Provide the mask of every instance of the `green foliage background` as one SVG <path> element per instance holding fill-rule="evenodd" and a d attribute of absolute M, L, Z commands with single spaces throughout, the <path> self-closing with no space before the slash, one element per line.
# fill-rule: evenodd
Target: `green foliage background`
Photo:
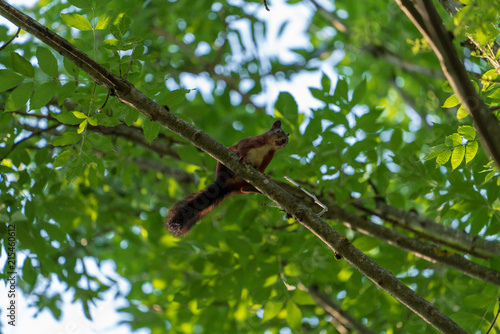
<path fill-rule="evenodd" d="M 286 326 L 294 332 L 321 333 L 334 331 L 328 315 L 305 291 L 289 287 L 314 285 L 375 333 L 421 333 L 431 331 L 430 326 L 343 261 L 335 261 L 332 252 L 307 230 L 277 209 L 260 206 L 268 199 L 259 195 L 232 197 L 195 227 L 185 239 L 177 240 L 164 231 L 163 220 L 170 205 L 213 181 L 216 161 L 111 96 L 106 104 L 107 92 L 76 67 L 28 35 L 22 35 L 0 53 L 0 217 L 4 248 L 7 223 L 17 224 L 18 250 L 30 255 L 22 264 L 20 287 L 25 293 L 39 294 L 37 308 L 49 308 L 58 319 L 60 294 L 50 296 L 33 289 L 42 281 L 58 279 L 68 285 L 90 319 L 90 303 L 114 285 L 90 276 L 82 265 L 84 257 L 115 261 L 117 272 L 131 283 L 130 306 L 120 311 L 133 315 L 129 323 L 135 329 L 146 327 L 153 333 L 247 333 L 278 332 Z M 376 194 L 370 180 L 388 203 L 403 210 L 415 210 L 436 222 L 496 241 L 500 231 L 498 170 L 484 153 L 469 116 L 465 114 L 442 75 L 436 56 L 394 2 L 377 0 L 328 2 L 288 1 L 287 8 L 304 11 L 308 44 L 286 51 L 278 45 L 297 18 L 281 19 L 275 6 L 286 6 L 275 0 L 267 13 L 259 1 L 148 1 L 40 0 L 33 9 L 24 10 L 116 74 L 126 78 L 142 92 L 229 147 L 243 138 L 265 132 L 277 117 L 290 134 L 290 143 L 276 155 L 267 172 L 278 181 L 284 174 L 313 188 L 314 193 L 354 212 L 352 197 L 372 203 Z M 438 264 L 431 263 L 376 239 L 351 230 L 338 221 L 327 221 L 355 245 L 472 333 L 487 330 L 493 317 L 499 288 Z M 436 3 L 475 84 L 489 107 L 500 105 L 499 75 L 483 57 L 459 45 L 469 35 L 488 47 L 498 38 L 498 1 L 472 1 L 453 19 Z M 281 92 L 277 98 L 273 92 L 291 79 L 308 88 L 300 94 Z M 472 260 L 499 271 L 499 258 Z M 336 18 L 349 29 L 343 32 L 331 26 Z M 6 27 L 0 27 L 0 40 L 10 40 Z M 300 81 L 310 73 L 317 74 L 313 83 Z M 282 57 L 282 51 L 295 57 Z"/>

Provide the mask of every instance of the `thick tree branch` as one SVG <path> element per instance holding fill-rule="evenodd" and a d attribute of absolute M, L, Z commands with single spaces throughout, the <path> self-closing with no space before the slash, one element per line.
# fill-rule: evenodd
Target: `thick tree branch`
<path fill-rule="evenodd" d="M 366 43 L 360 47 L 353 47 L 355 52 L 363 52 L 384 61 L 393 66 L 409 73 L 415 73 L 441 79 L 445 78 L 442 72 L 440 71 L 425 67 L 409 62 L 390 51 L 387 47 L 381 44 Z M 336 30 L 345 34 L 350 37 L 353 33 L 351 29 L 340 19 L 333 13 L 327 11 L 314 0 L 310 0 L 315 7 L 315 8 Z"/>
<path fill-rule="evenodd" d="M 0 14 L 57 51 L 74 63 L 124 103 L 136 109 L 143 114 L 184 138 L 224 164 L 233 171 L 256 187 L 264 194 L 279 205 L 288 213 L 313 233 L 329 247 L 377 285 L 409 308 L 432 326 L 445 333 L 466 333 L 463 329 L 432 304 L 400 281 L 389 271 L 381 267 L 351 244 L 346 238 L 342 236 L 314 214 L 311 210 L 251 166 L 240 163 L 238 156 L 203 132 L 169 112 L 163 107 L 148 98 L 126 81 L 115 76 L 110 72 L 96 63 L 89 57 L 78 50 L 68 42 L 26 15 L 18 11 L 3 1 L 0 4 Z"/>
<path fill-rule="evenodd" d="M 324 216 L 341 221 L 347 226 L 363 233 L 386 241 L 390 244 L 412 253 L 432 263 L 440 263 L 448 266 L 471 277 L 491 283 L 500 286 L 500 272 L 480 265 L 467 259 L 461 255 L 449 252 L 439 247 L 419 241 L 380 225 L 375 224 L 364 218 L 356 215 L 338 206 L 329 206 L 329 212 Z"/>
<path fill-rule="evenodd" d="M 365 217 L 359 216 L 349 211 L 344 209 L 327 199 L 321 198 L 321 201 L 327 205 L 329 210 L 324 216 L 328 219 L 339 221 L 350 228 L 369 236 L 386 241 L 389 244 L 411 253 L 432 263 L 445 265 L 476 279 L 482 280 L 500 286 L 500 272 L 478 264 L 467 259 L 463 256 L 445 250 L 433 244 L 429 244 L 405 235 L 394 230 L 374 223 Z M 297 189 L 285 183 L 280 183 L 280 185 L 309 206 L 315 206 L 310 198 Z M 392 223 L 394 219 L 401 219 L 401 217 L 397 218 L 388 215 L 380 217 Z M 408 215 L 403 219 L 407 220 L 414 215 Z M 370 209 L 369 214 L 378 215 Z"/>
<path fill-rule="evenodd" d="M 373 214 L 389 222 L 395 222 L 403 226 L 409 227 L 418 231 L 422 231 L 426 235 L 445 241 L 451 244 L 459 245 L 467 251 L 480 253 L 489 256 L 495 256 L 500 255 L 500 243 L 496 240 L 487 240 L 467 233 L 461 230 L 457 230 L 445 225 L 439 224 L 432 220 L 425 218 L 415 211 L 406 211 L 389 205 L 383 201 L 377 201 Z"/>
<path fill-rule="evenodd" d="M 478 42 L 474 40 L 473 36 L 468 35 L 468 39 L 469 43 L 461 43 L 461 45 L 469 48 L 473 51 L 477 50 L 481 51 L 484 58 L 488 60 L 495 69 L 498 74 L 500 74 L 500 61 L 494 57 L 498 52 L 500 48 L 500 44 L 498 40 L 494 41 L 492 48 L 488 50 Z M 440 3 L 445 10 L 452 16 L 456 15 L 464 6 L 463 4 L 453 0 L 439 0 Z"/>
<path fill-rule="evenodd" d="M 395 0 L 402 10 L 412 21 L 429 43 L 439 60 L 443 71 L 453 90 L 464 108 L 467 110 L 474 120 L 474 124 L 481 136 L 487 150 L 499 167 L 500 165 L 500 127 L 496 118 L 486 105 L 474 88 L 464 67 L 455 49 L 449 34 L 445 29 L 442 21 L 430 0 Z"/>

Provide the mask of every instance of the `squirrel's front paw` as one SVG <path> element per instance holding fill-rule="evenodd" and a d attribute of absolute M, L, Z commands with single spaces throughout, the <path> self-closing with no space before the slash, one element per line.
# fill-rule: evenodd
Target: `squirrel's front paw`
<path fill-rule="evenodd" d="M 250 164 L 251 166 L 251 162 L 245 157 L 240 157 L 239 161 L 244 165 Z"/>

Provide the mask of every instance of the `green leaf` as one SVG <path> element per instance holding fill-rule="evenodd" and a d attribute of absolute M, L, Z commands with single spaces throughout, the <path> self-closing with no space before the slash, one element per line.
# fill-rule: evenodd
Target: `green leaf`
<path fill-rule="evenodd" d="M 202 165 L 202 163 L 199 150 L 196 147 L 189 145 L 185 147 L 184 147 L 178 151 L 181 160 L 187 163 L 195 165 Z"/>
<path fill-rule="evenodd" d="M 13 71 L 5 69 L 1 69 L 0 72 L 0 92 L 2 92 L 12 88 L 16 86 L 23 81 L 23 77 L 19 75 Z"/>
<path fill-rule="evenodd" d="M 87 120 L 85 120 L 81 123 L 80 124 L 78 128 L 77 133 L 80 134 L 84 131 L 85 131 L 87 124 Z"/>
<path fill-rule="evenodd" d="M 461 103 L 460 102 L 455 94 L 454 94 L 449 97 L 448 98 L 445 102 L 442 107 L 445 108 L 451 108 L 456 106 Z"/>
<path fill-rule="evenodd" d="M 120 13 L 115 20 L 110 28 L 111 33 L 112 33 L 115 38 L 120 39 L 123 37 L 128 30 L 131 23 L 131 21 L 129 17 L 124 13 Z"/>
<path fill-rule="evenodd" d="M 476 131 L 473 127 L 466 125 L 459 127 L 457 132 L 463 137 L 467 140 L 474 140 L 476 136 Z"/>
<path fill-rule="evenodd" d="M 34 82 L 27 82 L 20 85 L 14 89 L 7 99 L 5 106 L 5 111 L 15 111 L 21 109 L 25 107 L 27 102 L 30 98 L 33 92 Z"/>
<path fill-rule="evenodd" d="M 73 152 L 70 150 L 66 150 L 62 152 L 56 157 L 56 158 L 53 163 L 54 168 L 62 167 L 63 166 L 73 159 Z"/>
<path fill-rule="evenodd" d="M 98 159 L 93 149 L 93 147 L 90 141 L 86 140 L 81 147 L 80 156 L 85 165 L 92 164 L 96 164 L 97 166 Z"/>
<path fill-rule="evenodd" d="M 128 106 L 125 106 L 124 110 L 122 112 L 121 116 L 125 122 L 126 125 L 130 126 L 135 122 L 136 122 L 139 117 L 139 112 L 135 109 Z"/>
<path fill-rule="evenodd" d="M 96 29 L 100 30 L 105 29 L 107 28 L 111 20 L 111 18 L 108 13 L 104 13 L 104 14 L 100 16 L 96 25 Z"/>
<path fill-rule="evenodd" d="M 34 72 L 33 65 L 27 60 L 15 52 L 11 52 L 11 59 L 13 68 L 16 72 L 25 76 L 33 78 L 34 76 Z"/>
<path fill-rule="evenodd" d="M 59 105 L 63 105 L 64 101 L 66 98 L 70 98 L 75 96 L 76 85 L 76 81 L 71 81 L 59 88 L 58 93 L 58 101 Z"/>
<path fill-rule="evenodd" d="M 36 52 L 36 56 L 38 60 L 38 64 L 41 70 L 48 75 L 52 77 L 57 77 L 58 75 L 58 65 L 56 57 L 55 57 L 51 51 L 43 47 L 38 46 Z"/>
<path fill-rule="evenodd" d="M 64 58 L 63 61 L 64 66 L 66 70 L 71 76 L 76 77 L 78 76 L 80 69 L 73 63 L 66 58 Z"/>
<path fill-rule="evenodd" d="M 120 41 L 117 39 L 107 39 L 102 42 L 102 46 L 107 49 L 117 51 L 115 50 L 120 50 Z M 109 29 L 112 31 L 113 29 L 114 28 Z M 110 26 L 113 27 L 115 26 Z"/>
<path fill-rule="evenodd" d="M 467 142 L 466 149 L 466 156 L 465 154 L 466 164 L 467 164 L 471 161 L 472 161 L 476 154 L 477 154 L 478 148 L 478 141 L 472 141 L 468 143 Z"/>
<path fill-rule="evenodd" d="M 428 153 L 427 153 L 423 159 L 424 160 L 426 161 L 431 160 L 435 158 L 443 152 L 443 150 L 432 150 Z"/>
<path fill-rule="evenodd" d="M 167 105 L 170 109 L 171 110 L 175 108 L 181 104 L 181 103 L 186 102 L 186 94 L 190 92 L 192 90 L 186 89 L 177 89 L 177 90 L 162 92 L 158 97 L 156 100 L 157 103 L 161 105 Z"/>
<path fill-rule="evenodd" d="M 454 147 L 460 145 L 462 145 L 462 137 L 457 133 L 455 133 L 451 135 L 446 137 L 445 141 L 446 145 L 450 147 Z"/>
<path fill-rule="evenodd" d="M 298 108 L 297 103 L 294 97 L 290 93 L 286 92 L 281 92 L 278 97 L 275 104 L 275 118 L 284 118 L 293 122 L 294 124 L 297 117 L 298 112 Z M 279 116 L 280 113 L 283 116 Z"/>
<path fill-rule="evenodd" d="M 148 118 L 145 118 L 144 121 L 143 125 L 143 129 L 146 140 L 150 143 L 158 136 L 160 128 L 160 124 L 153 122 Z"/>
<path fill-rule="evenodd" d="M 10 221 L 10 220 L 9 216 L 8 216 L 4 214 L 0 214 L 0 222 L 2 223 L 6 223 Z"/>
<path fill-rule="evenodd" d="M 301 328 L 302 322 L 302 314 L 300 309 L 292 300 L 288 300 L 286 308 L 287 312 L 287 317 L 286 317 L 288 325 L 293 329 L 298 330 Z"/>
<path fill-rule="evenodd" d="M 330 94 L 331 86 L 331 81 L 329 77 L 324 73 L 323 74 L 321 79 L 321 83 L 322 91 L 328 94 L 328 95 Z"/>
<path fill-rule="evenodd" d="M 93 147 L 102 151 L 110 151 L 114 150 L 114 146 L 110 139 L 107 137 L 103 135 L 94 133 L 90 133 L 86 136 L 88 140 L 92 146 Z"/>
<path fill-rule="evenodd" d="M 500 100 L 500 89 L 492 89 L 489 94 L 488 97 L 491 99 L 496 100 Z"/>
<path fill-rule="evenodd" d="M 58 90 L 59 86 L 57 82 L 51 81 L 36 87 L 32 97 L 30 101 L 30 109 L 38 109 L 42 107 L 47 105 L 54 95 L 57 95 Z"/>
<path fill-rule="evenodd" d="M 80 159 L 76 159 L 72 161 L 71 161 L 66 172 L 65 176 L 67 181 L 69 182 L 73 179 L 83 174 L 84 169 L 84 165 Z"/>
<path fill-rule="evenodd" d="M 366 79 L 363 79 L 359 85 L 354 89 L 351 102 L 350 103 L 351 107 L 355 106 L 356 105 L 361 101 L 365 94 L 367 89 Z"/>
<path fill-rule="evenodd" d="M 457 146 L 453 151 L 451 158 L 451 162 L 452 168 L 453 170 L 457 168 L 461 163 L 464 159 L 465 153 L 465 146 Z"/>
<path fill-rule="evenodd" d="M 489 172 L 487 175 L 486 173 L 485 179 L 483 183 L 485 183 L 492 179 L 496 174 L 496 172 L 494 171 Z"/>
<path fill-rule="evenodd" d="M 79 141 L 82 137 L 82 136 L 76 133 L 72 132 L 67 132 L 60 136 L 54 137 L 51 141 L 52 145 L 57 146 L 64 146 L 73 144 Z"/>
<path fill-rule="evenodd" d="M 93 8 L 92 7 L 92 0 L 68 0 L 69 3 L 78 8 L 85 9 Z"/>
<path fill-rule="evenodd" d="M 86 115 L 83 113 L 78 111 L 74 111 L 72 112 L 75 117 L 79 119 L 87 119 L 87 115 Z"/>
<path fill-rule="evenodd" d="M 93 126 L 97 126 L 98 124 L 98 122 L 96 118 L 92 117 L 88 117 L 88 119 L 87 119 L 89 124 Z"/>
<path fill-rule="evenodd" d="M 492 81 L 496 81 L 497 78 L 499 74 L 497 73 L 495 69 L 491 69 L 483 74 L 481 78 L 481 81 L 483 85 L 483 91 L 485 91 L 492 83 Z"/>
<path fill-rule="evenodd" d="M 88 31 L 92 30 L 92 26 L 87 18 L 79 14 L 74 13 L 72 14 L 61 14 L 61 17 L 64 23 L 68 26 L 77 29 L 81 31 Z"/>
<path fill-rule="evenodd" d="M 13 224 L 20 222 L 27 221 L 27 217 L 20 211 L 15 211 L 11 216 L 11 223 L 15 223 Z"/>
<path fill-rule="evenodd" d="M 468 116 L 469 116 L 469 114 L 466 109 L 462 106 L 461 105 L 457 111 L 457 119 L 462 119 Z"/>
<path fill-rule="evenodd" d="M 81 120 L 74 116 L 75 115 L 71 112 L 62 112 L 64 113 L 56 114 L 52 114 L 52 116 L 60 122 L 64 124 L 72 125 L 76 125 L 81 123 Z"/>
<path fill-rule="evenodd" d="M 444 165 L 450 159 L 451 155 L 451 151 L 444 151 L 438 155 L 436 159 L 436 163 L 440 165 Z"/>
<path fill-rule="evenodd" d="M 269 300 L 266 304 L 264 308 L 264 313 L 262 321 L 264 322 L 274 318 L 282 309 L 283 305 L 283 302 L 279 301 Z"/>
<path fill-rule="evenodd" d="M 119 119 L 114 117 L 110 117 L 102 113 L 98 113 L 100 114 L 95 114 L 91 117 L 96 120 L 97 120 L 97 124 L 103 126 L 109 127 L 113 127 L 121 123 Z"/>
<path fill-rule="evenodd" d="M 450 81 L 445 81 L 442 85 L 442 89 L 444 92 L 451 93 L 453 92 L 453 90 L 449 82 Z"/>
<path fill-rule="evenodd" d="M 339 77 L 333 96 L 336 99 L 337 105 L 347 104 L 348 100 L 348 87 L 347 82 L 344 77 Z"/>

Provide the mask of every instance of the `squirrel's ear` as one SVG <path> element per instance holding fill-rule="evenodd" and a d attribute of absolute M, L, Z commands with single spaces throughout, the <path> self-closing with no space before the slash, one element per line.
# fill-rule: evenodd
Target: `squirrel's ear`
<path fill-rule="evenodd" d="M 281 122 L 282 121 L 278 120 L 274 122 L 272 126 L 272 128 L 277 128 L 281 127 Z"/>

